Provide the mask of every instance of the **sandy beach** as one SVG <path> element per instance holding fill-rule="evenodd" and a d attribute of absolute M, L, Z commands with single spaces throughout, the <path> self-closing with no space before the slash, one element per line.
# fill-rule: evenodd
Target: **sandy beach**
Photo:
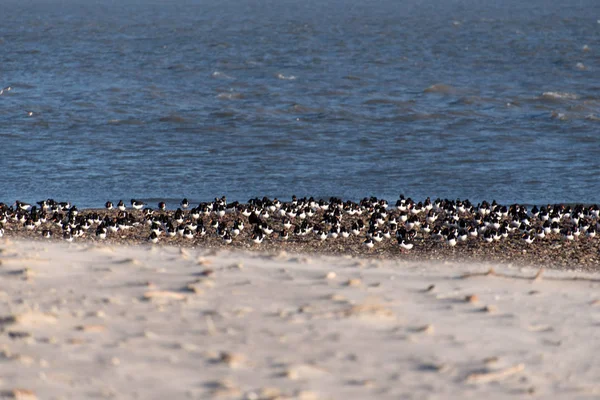
<path fill-rule="evenodd" d="M 172 246 L 134 246 L 13 240 L 4 238 L 0 243 L 0 323 L 3 331 L 0 337 L 0 392 L 5 398 L 36 399 L 101 398 L 284 399 L 430 399 L 506 398 L 513 397 L 583 399 L 600 397 L 600 366 L 594 359 L 599 346 L 600 302 L 600 274 L 495 266 L 484 263 L 430 263 L 411 261 L 262 253 L 236 250 L 179 248 Z"/>

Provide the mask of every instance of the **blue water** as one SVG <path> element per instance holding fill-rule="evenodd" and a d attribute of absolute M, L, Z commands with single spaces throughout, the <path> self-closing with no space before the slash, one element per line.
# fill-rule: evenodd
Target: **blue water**
<path fill-rule="evenodd" d="M 569 1 L 555 0 L 514 1 L 444 0 L 421 1 L 363 0 L 302 1 L 280 0 L 170 1 L 4 0 L 0 6 L 0 87 L 12 87 L 0 94 L 0 201 L 70 200 L 81 207 L 100 206 L 107 200 L 137 198 L 205 201 L 224 194 L 236 201 L 264 195 L 286 199 L 295 195 L 358 199 L 370 194 L 395 200 L 401 192 L 414 198 L 439 197 L 497 200 L 506 203 L 600 202 L 600 2 L 594 0 Z"/>

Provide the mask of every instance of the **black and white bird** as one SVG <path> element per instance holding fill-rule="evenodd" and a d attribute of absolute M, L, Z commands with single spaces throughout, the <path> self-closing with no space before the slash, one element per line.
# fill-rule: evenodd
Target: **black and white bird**
<path fill-rule="evenodd" d="M 139 201 L 135 199 L 131 199 L 131 205 L 134 209 L 139 210 L 141 210 L 145 205 L 146 204 L 141 201 Z"/>
<path fill-rule="evenodd" d="M 159 239 L 157 234 L 153 230 L 149 236 L 148 241 L 155 244 L 156 243 L 157 243 Z"/>
<path fill-rule="evenodd" d="M 189 202 L 187 198 L 184 198 L 181 202 L 180 204 L 181 208 L 185 210 L 186 209 L 189 207 Z"/>
<path fill-rule="evenodd" d="M 252 236 L 252 241 L 256 244 L 261 244 L 264 238 L 264 235 L 262 231 L 263 230 L 255 230 Z"/>
<path fill-rule="evenodd" d="M 532 244 L 534 241 L 535 237 L 536 236 L 529 232 L 522 235 L 522 239 L 528 244 Z"/>
<path fill-rule="evenodd" d="M 96 235 L 98 238 L 103 240 L 106 239 L 107 235 L 107 228 L 103 226 L 99 226 L 96 230 Z"/>
<path fill-rule="evenodd" d="M 31 204 L 25 203 L 18 200 L 17 200 L 14 205 L 20 210 L 26 211 L 30 209 L 31 208 Z"/>
<path fill-rule="evenodd" d="M 398 238 L 398 242 L 400 246 L 401 249 L 407 250 L 411 250 L 414 246 L 414 244 L 406 239 L 402 238 Z"/>

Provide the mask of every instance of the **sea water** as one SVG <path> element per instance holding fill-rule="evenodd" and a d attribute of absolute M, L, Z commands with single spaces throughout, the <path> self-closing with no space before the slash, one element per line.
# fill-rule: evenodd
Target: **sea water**
<path fill-rule="evenodd" d="M 506 203 L 600 202 L 600 3 L 596 0 L 566 1 L 392 0 L 223 0 L 131 0 L 117 1 L 61 0 L 4 0 L 0 6 L 0 136 L 0 201 L 69 200 L 81 207 L 100 207 L 107 200 L 138 198 L 147 201 L 207 201 L 222 195 L 241 201 L 264 195 L 288 200 L 292 195 L 357 199 L 373 195 L 393 201 L 402 193 L 416 199 L 441 197 L 497 200 Z"/>

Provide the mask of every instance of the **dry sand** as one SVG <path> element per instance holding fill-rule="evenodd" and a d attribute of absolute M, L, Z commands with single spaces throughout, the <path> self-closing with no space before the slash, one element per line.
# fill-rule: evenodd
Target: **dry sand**
<path fill-rule="evenodd" d="M 480 264 L 427 264 L 420 262 L 365 260 L 347 257 L 267 256 L 256 253 L 141 246 L 135 247 L 0 240 L 0 378 L 0 397 L 28 399 L 75 399 L 104 398 L 127 399 L 455 399 L 538 398 L 591 399 L 600 397 L 600 363 L 596 360 L 600 345 L 600 276 L 572 272 L 496 267 Z"/>

